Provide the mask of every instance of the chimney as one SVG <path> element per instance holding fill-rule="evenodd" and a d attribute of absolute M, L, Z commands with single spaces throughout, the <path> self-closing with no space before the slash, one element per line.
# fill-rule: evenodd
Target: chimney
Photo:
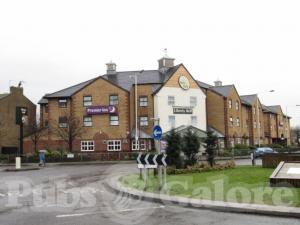
<path fill-rule="evenodd" d="M 17 87 L 11 86 L 10 89 L 10 93 L 14 95 L 23 95 L 23 88 L 21 87 Z"/>
<path fill-rule="evenodd" d="M 106 63 L 107 69 L 107 75 L 110 75 L 118 73 L 116 71 L 116 64 L 111 61 L 112 62 Z"/>
<path fill-rule="evenodd" d="M 167 53 L 167 49 L 163 50 L 165 51 L 165 55 L 160 59 L 158 60 L 159 66 L 159 70 L 162 72 L 166 72 L 169 68 L 174 67 L 174 61 L 175 59 L 168 56 Z"/>
<path fill-rule="evenodd" d="M 222 81 L 220 81 L 219 79 L 214 82 L 214 83 L 216 87 L 218 87 L 222 86 Z"/>

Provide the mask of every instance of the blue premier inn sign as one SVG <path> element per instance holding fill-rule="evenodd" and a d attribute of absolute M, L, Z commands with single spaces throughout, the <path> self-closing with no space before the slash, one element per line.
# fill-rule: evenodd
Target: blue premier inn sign
<path fill-rule="evenodd" d="M 153 138 L 156 140 L 160 140 L 162 136 L 162 129 L 159 125 L 155 125 L 157 126 L 154 126 L 153 131 Z"/>

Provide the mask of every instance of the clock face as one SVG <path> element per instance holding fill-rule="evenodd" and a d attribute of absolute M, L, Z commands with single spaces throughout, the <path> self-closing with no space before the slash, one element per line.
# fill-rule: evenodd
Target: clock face
<path fill-rule="evenodd" d="M 190 88 L 190 84 L 189 81 L 186 77 L 182 75 L 183 76 L 180 76 L 178 81 L 181 88 L 185 90 L 188 90 Z"/>

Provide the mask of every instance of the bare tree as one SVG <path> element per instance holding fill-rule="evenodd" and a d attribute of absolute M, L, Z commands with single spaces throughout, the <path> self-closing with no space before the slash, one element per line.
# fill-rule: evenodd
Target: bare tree
<path fill-rule="evenodd" d="M 292 127 L 291 130 L 291 135 L 292 141 L 294 145 L 298 145 L 299 147 L 300 142 L 299 144 L 300 132 L 300 126 L 295 126 L 297 127 Z"/>
<path fill-rule="evenodd" d="M 73 142 L 74 142 L 76 138 L 80 137 L 84 134 L 85 130 L 80 120 L 76 117 L 72 115 L 67 115 L 67 114 L 59 119 L 61 120 L 57 122 L 55 122 L 55 125 L 51 128 L 55 134 L 59 137 L 65 142 L 67 143 L 69 149 L 68 149 L 71 153 L 73 150 Z"/>
<path fill-rule="evenodd" d="M 35 120 L 33 123 L 29 125 L 30 135 L 29 135 L 32 142 L 34 146 L 34 150 L 36 154 L 38 151 L 38 145 L 42 137 L 46 136 L 47 127 L 41 127 L 39 122 L 35 122 Z"/>

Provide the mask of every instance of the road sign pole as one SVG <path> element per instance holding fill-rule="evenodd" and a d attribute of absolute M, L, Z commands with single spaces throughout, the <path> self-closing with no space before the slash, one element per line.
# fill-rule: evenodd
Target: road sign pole
<path fill-rule="evenodd" d="M 161 154 L 161 142 L 162 130 L 160 126 L 159 127 L 160 122 L 158 118 L 157 120 L 156 118 L 153 131 L 153 136 L 155 141 L 155 145 L 157 152 L 157 154 Z M 159 186 L 159 190 L 161 190 L 162 186 L 162 168 L 159 164 L 158 169 L 158 178 Z"/>
<path fill-rule="evenodd" d="M 167 167 L 164 167 L 164 188 L 166 188 L 167 182 Z"/>

